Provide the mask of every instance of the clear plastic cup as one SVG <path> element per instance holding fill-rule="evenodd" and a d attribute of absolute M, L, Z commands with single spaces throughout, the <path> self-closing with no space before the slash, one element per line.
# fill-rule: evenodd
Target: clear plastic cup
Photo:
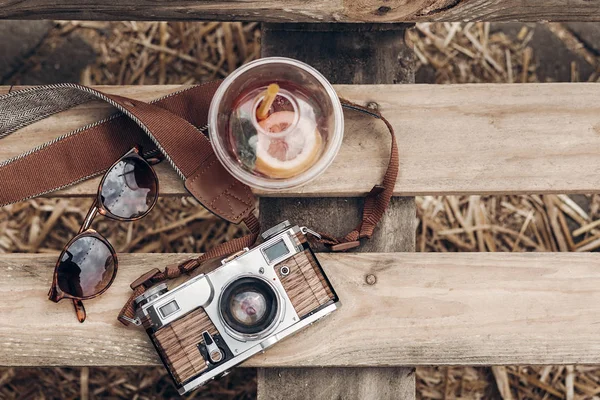
<path fill-rule="evenodd" d="M 264 190 L 284 190 L 305 184 L 319 175 L 332 163 L 342 143 L 344 119 L 341 104 L 332 86 L 318 71 L 306 64 L 289 58 L 273 57 L 260 59 L 242 66 L 227 77 L 218 89 L 211 103 L 209 114 L 209 135 L 217 157 L 229 172 L 238 179 L 252 187 Z M 273 83 L 278 86 L 275 96 L 267 93 Z M 259 114 L 269 104 L 273 100 L 266 113 Z"/>

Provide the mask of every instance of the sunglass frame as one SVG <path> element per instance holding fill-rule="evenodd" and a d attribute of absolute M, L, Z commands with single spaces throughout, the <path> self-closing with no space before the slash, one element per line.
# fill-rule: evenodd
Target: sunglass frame
<path fill-rule="evenodd" d="M 162 159 L 161 155 L 155 158 L 147 159 L 140 155 L 142 149 L 138 146 L 137 145 L 121 157 L 107 169 L 99 185 L 95 200 L 88 212 L 77 235 L 68 242 L 63 249 L 56 263 L 53 276 L 52 284 L 48 294 L 50 301 L 57 302 L 63 299 L 69 299 L 73 300 L 77 316 L 81 323 L 86 319 L 86 313 L 81 301 L 92 299 L 101 295 L 107 291 L 115 280 L 118 268 L 118 259 L 117 254 L 110 242 L 103 236 L 96 231 L 90 228 L 92 222 L 97 214 L 99 214 L 118 221 L 125 222 L 136 221 L 146 216 L 153 209 L 157 202 L 159 190 L 159 182 L 157 174 L 152 166 L 160 162 Z M 92 295 L 86 296 L 75 296 L 65 292 L 58 286 L 58 270 L 62 259 L 65 253 L 74 242 L 83 237 L 93 237 L 103 242 L 109 249 L 114 262 L 113 272 L 111 278 L 106 286 L 98 292 Z M 101 193 L 108 173 L 119 163 L 126 158 L 135 158 L 147 164 L 154 178 L 156 190 L 154 200 L 145 213 L 136 217 L 130 218 L 125 218 L 115 215 L 109 211 L 102 203 Z"/>

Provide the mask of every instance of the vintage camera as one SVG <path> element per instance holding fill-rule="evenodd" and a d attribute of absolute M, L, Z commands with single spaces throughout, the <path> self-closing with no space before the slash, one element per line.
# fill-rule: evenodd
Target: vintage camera
<path fill-rule="evenodd" d="M 197 276 L 169 291 L 165 283 L 155 286 L 136 299 L 136 317 L 143 325 L 171 375 L 179 393 L 183 394 L 215 378 L 227 374 L 231 368 L 336 310 L 340 304 L 337 295 L 308 244 L 307 234 L 319 235 L 304 227 L 292 226 L 286 221 L 262 233 L 264 242 L 250 249 L 245 249 L 222 260 L 220 267 L 205 275 Z"/>

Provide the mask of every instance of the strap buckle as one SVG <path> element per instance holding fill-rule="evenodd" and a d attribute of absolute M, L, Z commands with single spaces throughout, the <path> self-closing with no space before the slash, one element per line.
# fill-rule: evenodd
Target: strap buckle
<path fill-rule="evenodd" d="M 147 283 L 158 274 L 161 272 L 158 268 L 153 268 L 153 269 L 142 275 L 133 282 L 130 284 L 130 288 L 133 290 L 143 285 L 145 288 Z"/>
<path fill-rule="evenodd" d="M 331 246 L 331 250 L 334 252 L 339 252 L 344 251 L 355 248 L 359 246 L 360 246 L 360 241 L 349 241 L 351 242 L 347 242 L 341 243 Z"/>

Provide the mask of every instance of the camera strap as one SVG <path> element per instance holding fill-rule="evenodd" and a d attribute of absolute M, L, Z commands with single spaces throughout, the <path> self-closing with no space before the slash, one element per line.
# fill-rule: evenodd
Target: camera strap
<path fill-rule="evenodd" d="M 118 109 L 120 113 L 57 138 L 26 153 L 0 163 L 0 180 L 2 187 L 0 194 L 0 206 L 45 194 L 71 185 L 103 173 L 127 151 L 137 144 L 146 152 L 160 151 L 185 183 L 186 190 L 206 208 L 229 222 L 240 223 L 252 213 L 255 207 L 256 199 L 248 186 L 240 182 L 228 173 L 218 160 L 208 139 L 198 128 L 207 126 L 209 104 L 221 81 L 217 81 L 179 91 L 150 103 L 115 95 L 103 93 L 91 88 L 74 84 L 63 84 L 43 86 L 13 92 L 0 97 L 0 139 L 25 126 L 54 114 L 95 99 L 103 100 Z"/>
<path fill-rule="evenodd" d="M 216 81 L 184 89 L 151 102 L 147 102 L 102 92 L 82 85 L 72 84 L 47 85 L 12 92 L 0 97 L 0 139 L 26 126 L 52 115 L 92 100 L 106 101 L 120 112 L 107 118 L 58 137 L 27 152 L 0 163 L 0 207 L 59 190 L 103 173 L 127 151 L 139 144 L 147 155 L 160 151 L 182 179 L 188 192 L 205 207 L 219 217 L 236 224 L 244 222 L 250 234 L 216 246 L 198 258 L 168 267 L 163 271 L 155 269 L 143 275 L 130 285 L 134 292 L 119 315 L 119 320 L 126 324 L 134 318 L 133 300 L 150 286 L 206 266 L 205 261 L 229 255 L 255 243 L 260 230 L 259 222 L 254 214 L 256 199 L 248 186 L 240 182 L 228 173 L 218 160 L 208 139 L 202 131 L 206 129 L 210 102 L 221 81 Z M 358 226 L 343 238 L 338 238 L 322 233 L 318 241 L 328 246 L 334 251 L 344 251 L 358 246 L 362 238 L 370 238 L 376 225 L 382 217 L 392 196 L 399 167 L 399 156 L 393 127 L 379 112 L 341 99 L 343 107 L 383 120 L 391 134 L 391 156 L 382 184 L 374 186 L 365 199 L 362 219 Z"/>
<path fill-rule="evenodd" d="M 365 198 L 361 222 L 352 231 L 342 238 L 337 238 L 319 231 L 320 238 L 315 240 L 320 243 L 329 246 L 332 251 L 344 251 L 360 246 L 360 239 L 370 239 L 378 223 L 383 216 L 393 195 L 396 180 L 399 170 L 399 153 L 394 129 L 387 119 L 382 116 L 378 111 L 358 105 L 344 99 L 340 99 L 344 108 L 364 113 L 372 117 L 382 120 L 388 129 L 391 136 L 391 147 L 390 160 L 381 185 L 375 185 Z M 254 244 L 258 236 L 252 229 L 260 230 L 259 222 L 255 218 L 245 223 L 253 233 L 249 235 L 224 243 L 213 248 L 198 258 L 188 260 L 182 263 L 168 266 L 163 272 L 156 268 L 141 276 L 130 285 L 133 292 L 120 312 L 118 318 L 125 325 L 141 323 L 135 319 L 135 299 L 142 294 L 149 288 L 161 282 L 172 279 L 194 271 L 207 274 L 215 268 L 215 264 L 207 264 L 206 261 L 225 257 Z"/>

